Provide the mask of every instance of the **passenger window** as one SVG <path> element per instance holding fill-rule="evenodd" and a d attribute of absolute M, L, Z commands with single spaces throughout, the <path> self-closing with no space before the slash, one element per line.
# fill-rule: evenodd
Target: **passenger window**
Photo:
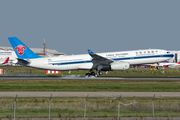
<path fill-rule="evenodd" d="M 147 52 L 150 53 L 150 51 Z"/>

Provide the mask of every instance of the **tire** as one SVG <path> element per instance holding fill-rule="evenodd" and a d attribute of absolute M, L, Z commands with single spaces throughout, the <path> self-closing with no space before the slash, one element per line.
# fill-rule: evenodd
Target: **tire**
<path fill-rule="evenodd" d="M 90 75 L 91 74 L 87 73 L 84 75 L 89 77 Z"/>
<path fill-rule="evenodd" d="M 92 74 L 90 75 L 95 76 L 95 73 L 93 72 L 90 73 Z"/>

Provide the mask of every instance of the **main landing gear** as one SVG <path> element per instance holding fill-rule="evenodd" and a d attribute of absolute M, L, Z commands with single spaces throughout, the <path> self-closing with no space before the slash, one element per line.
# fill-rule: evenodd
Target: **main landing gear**
<path fill-rule="evenodd" d="M 98 75 L 102 75 L 102 72 L 101 71 L 103 67 L 102 65 L 98 65 L 96 69 L 97 70 L 97 74 L 94 74 L 96 73 L 92 71 L 92 69 L 90 69 L 90 70 L 87 74 L 86 72 L 86 76 L 90 77 L 91 76 L 97 77 Z"/>
<path fill-rule="evenodd" d="M 96 76 L 101 75 L 104 74 L 100 71 L 97 71 L 97 74 L 94 73 L 96 72 L 90 71 L 84 75 L 87 75 L 85 76 L 91 77 L 89 76 L 98 77 Z"/>
<path fill-rule="evenodd" d="M 85 75 L 89 77 L 92 76 L 96 77 L 96 76 L 95 72 L 91 71 L 89 71 L 89 72 L 85 74 Z"/>

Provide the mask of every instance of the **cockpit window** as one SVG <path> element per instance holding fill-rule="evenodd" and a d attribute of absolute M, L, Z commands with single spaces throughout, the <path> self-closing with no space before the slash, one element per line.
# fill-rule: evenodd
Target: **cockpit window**
<path fill-rule="evenodd" d="M 171 52 L 166 52 L 169 53 Z"/>

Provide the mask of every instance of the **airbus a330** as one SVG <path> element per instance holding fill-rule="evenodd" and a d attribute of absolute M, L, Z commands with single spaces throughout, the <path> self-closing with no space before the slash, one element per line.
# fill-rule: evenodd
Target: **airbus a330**
<path fill-rule="evenodd" d="M 157 63 L 165 61 L 171 59 L 174 55 L 165 50 L 159 49 L 147 49 L 143 50 L 123 51 L 112 52 L 100 53 L 95 53 L 90 50 L 88 50 L 88 54 L 74 55 L 61 56 L 53 57 L 43 57 L 38 55 L 33 52 L 23 43 L 17 38 L 15 37 L 10 37 L 8 38 L 17 56 L 18 64 L 20 64 L 26 66 L 37 68 L 48 70 L 58 70 L 62 71 L 77 70 L 89 70 L 89 71 L 86 75 L 90 76 L 91 75 L 95 76 L 97 75 L 101 75 L 102 73 L 101 71 L 122 70 L 126 70 L 130 68 L 130 65 L 146 64 Z M 97 74 L 96 75 L 94 71 L 92 70 L 97 70 Z"/>

